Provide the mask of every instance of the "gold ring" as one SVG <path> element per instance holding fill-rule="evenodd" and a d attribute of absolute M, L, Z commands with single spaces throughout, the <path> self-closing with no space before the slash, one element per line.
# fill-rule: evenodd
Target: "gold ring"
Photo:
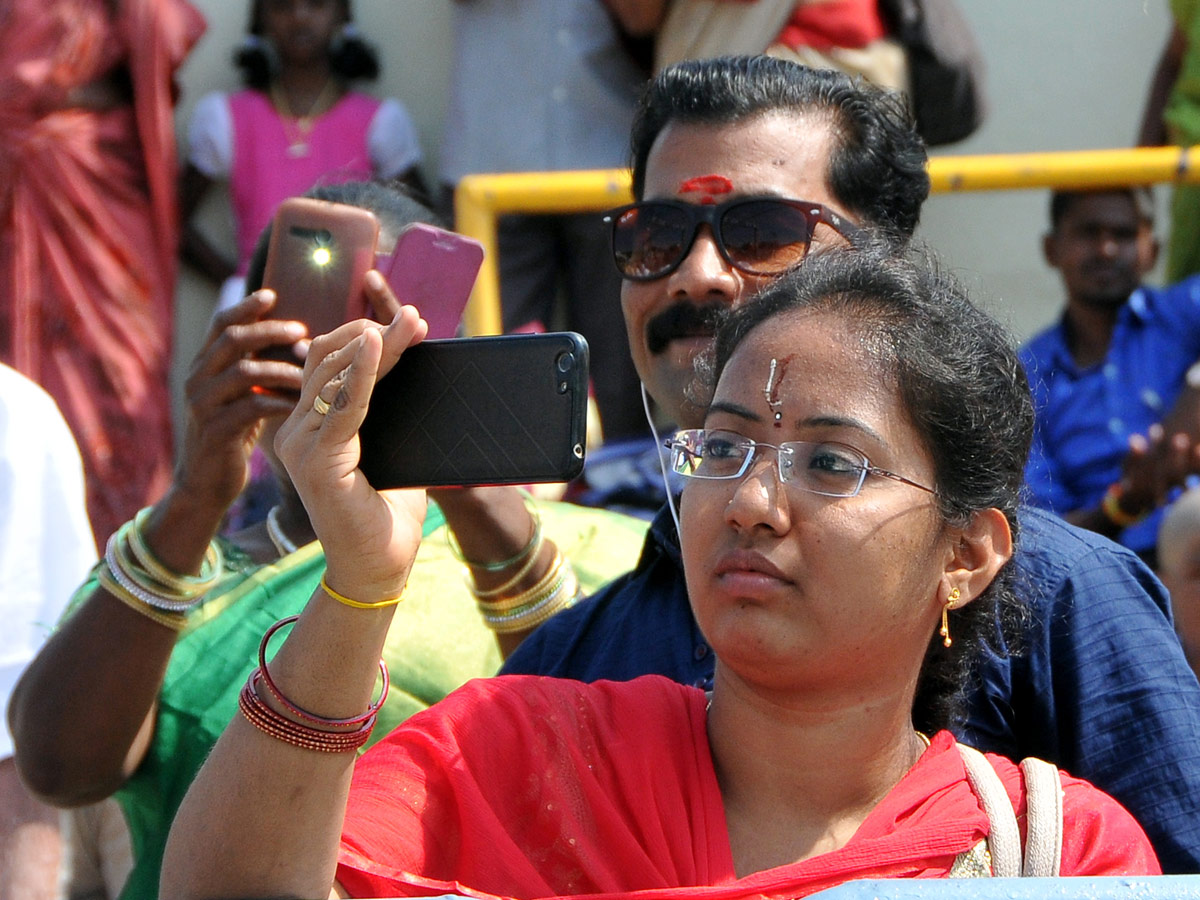
<path fill-rule="evenodd" d="M 313 410 L 320 415 L 323 416 L 327 414 L 331 408 L 331 404 L 318 394 L 315 397 L 313 403 Z"/>

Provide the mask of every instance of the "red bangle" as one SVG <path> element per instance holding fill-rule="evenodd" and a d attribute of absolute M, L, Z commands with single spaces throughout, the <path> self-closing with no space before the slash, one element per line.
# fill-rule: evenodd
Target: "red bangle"
<path fill-rule="evenodd" d="M 254 670 L 239 694 L 239 710 L 250 723 L 268 736 L 297 747 L 320 752 L 346 752 L 356 750 L 367 742 L 376 720 L 374 714 L 355 731 L 332 732 L 298 723 L 282 715 L 265 703 L 257 693 L 256 686 L 260 676 L 259 670 Z"/>
<path fill-rule="evenodd" d="M 370 704 L 364 713 L 350 718 L 331 718 L 312 713 L 299 707 L 287 698 L 277 686 L 270 675 L 266 659 L 266 652 L 270 638 L 281 628 L 298 620 L 298 614 L 281 619 L 273 624 L 265 633 L 260 643 L 258 655 L 259 667 L 256 671 L 259 678 L 273 697 L 291 714 L 302 720 L 328 728 L 344 728 L 361 725 L 376 715 L 386 699 L 390 686 L 390 676 L 385 662 L 381 659 L 379 665 L 382 677 L 382 685 L 379 697 L 374 703 Z M 255 674 L 252 673 L 250 680 L 255 680 Z"/>

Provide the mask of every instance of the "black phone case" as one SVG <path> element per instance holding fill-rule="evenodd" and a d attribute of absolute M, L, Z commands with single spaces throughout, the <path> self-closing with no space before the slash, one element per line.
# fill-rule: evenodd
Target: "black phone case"
<path fill-rule="evenodd" d="M 566 482 L 580 473 L 584 460 L 588 374 L 588 347 L 583 337 L 571 331 L 425 341 L 406 351 L 393 369 L 376 385 L 360 433 L 362 471 L 375 488 Z"/>

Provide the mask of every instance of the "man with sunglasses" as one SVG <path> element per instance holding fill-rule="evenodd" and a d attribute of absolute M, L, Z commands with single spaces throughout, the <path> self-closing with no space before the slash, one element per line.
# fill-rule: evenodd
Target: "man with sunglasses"
<path fill-rule="evenodd" d="M 635 204 L 609 213 L 615 260 L 624 278 L 621 298 L 631 349 L 645 389 L 676 427 L 699 428 L 706 399 L 693 393 L 694 358 L 709 345 L 714 320 L 821 246 L 881 239 L 903 249 L 915 230 L 929 187 L 925 150 L 901 101 L 836 72 L 816 71 L 765 57 L 691 61 L 664 71 L 647 87 L 632 134 Z M 1016 558 L 1019 582 L 1032 611 L 1022 656 L 997 653 L 987 664 L 960 735 L 975 745 L 1010 756 L 1047 758 L 1118 797 L 1146 828 L 1167 872 L 1200 872 L 1200 690 L 1172 632 L 1165 592 L 1148 568 L 1132 553 L 1042 511 L 1027 508 L 1021 515 L 1022 542 Z M 688 684 L 706 685 L 712 677 L 713 658 L 689 608 L 674 522 L 665 508 L 655 519 L 637 568 L 542 626 L 509 657 L 504 670 L 594 680 L 658 673 Z"/>

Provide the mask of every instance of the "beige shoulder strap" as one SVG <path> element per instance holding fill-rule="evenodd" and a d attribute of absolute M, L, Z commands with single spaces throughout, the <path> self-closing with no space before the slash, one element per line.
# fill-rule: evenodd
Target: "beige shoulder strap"
<path fill-rule="evenodd" d="M 969 781 L 988 817 L 991 832 L 987 840 L 994 877 L 1057 877 L 1060 873 L 1063 830 L 1063 794 L 1058 770 L 1053 764 L 1031 757 L 1021 761 L 1020 766 L 1025 779 L 1027 820 L 1027 839 L 1023 849 L 1014 809 L 1003 785 L 990 762 L 978 750 L 959 743 L 958 748 L 963 759 Z"/>
<path fill-rule="evenodd" d="M 1027 816 L 1027 829 L 1023 875 L 1027 877 L 1057 877 L 1060 873 L 1063 833 L 1063 793 L 1058 769 L 1053 764 L 1030 756 L 1020 762 L 1020 767 L 1025 777 Z"/>
<path fill-rule="evenodd" d="M 981 803 L 990 823 L 990 833 L 987 839 L 988 849 L 992 859 L 992 872 L 995 877 L 1019 877 L 1022 873 L 1022 849 L 1016 816 L 1006 790 L 991 764 L 982 753 L 959 742 L 958 747 L 964 763 L 969 783 Z"/>

